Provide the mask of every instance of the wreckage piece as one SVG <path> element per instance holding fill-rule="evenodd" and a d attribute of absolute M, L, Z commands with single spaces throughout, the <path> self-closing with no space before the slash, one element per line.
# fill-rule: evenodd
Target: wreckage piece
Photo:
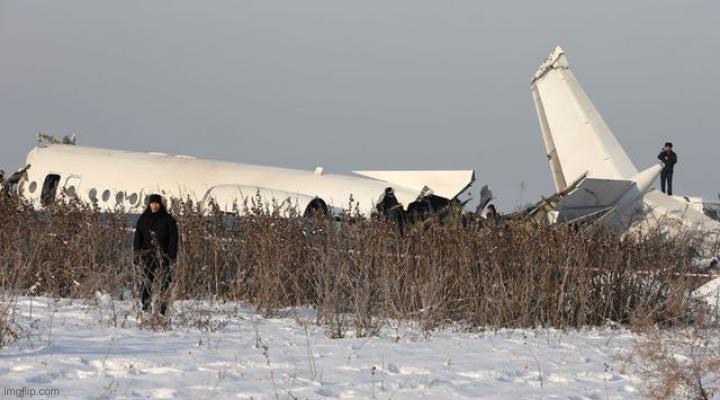
<path fill-rule="evenodd" d="M 262 202 L 264 206 L 278 205 L 289 212 L 293 209 L 307 215 L 322 213 L 339 214 L 351 208 L 364 216 L 373 213 L 386 188 L 391 187 L 402 208 L 416 200 L 420 194 L 433 195 L 450 202 L 474 181 L 474 171 L 361 171 L 366 176 L 326 174 L 320 167 L 309 171 L 198 159 L 188 156 L 151 152 L 135 152 L 88 147 L 53 142 L 39 145 L 28 153 L 27 162 L 33 166 L 19 182 L 20 193 L 38 207 L 43 207 L 62 197 L 72 197 L 89 204 L 96 204 L 101 211 L 138 213 L 143 211 L 146 197 L 156 192 L 168 198 L 189 199 L 206 211 L 215 210 L 232 213 L 246 212 L 245 202 Z"/>
<path fill-rule="evenodd" d="M 76 143 L 77 134 L 74 133 L 60 138 L 56 136 L 42 133 L 38 133 L 37 136 L 38 144 L 45 142 L 51 144 L 62 144 L 75 145 Z"/>
<path fill-rule="evenodd" d="M 480 191 L 480 198 L 478 204 L 476 208 L 476 214 L 481 214 L 486 208 L 489 204 L 494 198 L 493 193 L 491 189 L 488 185 L 484 185 Z"/>
<path fill-rule="evenodd" d="M 509 220 L 529 219 L 537 223 L 553 223 L 557 222 L 558 216 L 558 211 L 560 204 L 569 194 L 574 192 L 580 184 L 587 176 L 587 172 L 585 172 L 569 185 L 551 196 L 543 199 L 528 209 L 520 210 L 506 216 Z"/>
<path fill-rule="evenodd" d="M 716 320 L 720 320 L 720 277 L 715 277 L 715 278 L 707 282 L 692 292 L 692 296 L 697 300 L 705 302 L 710 309 L 710 313 L 714 318 Z"/>
<path fill-rule="evenodd" d="M 7 179 L 3 179 L 4 171 L 2 171 L 2 175 L 0 175 L 0 192 L 4 194 L 15 193 L 18 189 L 18 185 L 23 179 L 27 177 L 27 172 L 31 165 L 29 164 L 24 167 L 18 170 L 9 177 Z"/>
<path fill-rule="evenodd" d="M 395 193 L 400 203 L 407 205 L 425 195 L 430 194 L 448 199 L 453 199 L 458 195 L 466 190 L 475 180 L 474 170 L 465 170 L 403 171 L 359 170 L 352 173 L 362 176 L 385 182 L 392 183 L 398 186 L 415 190 L 419 194 L 412 198 L 406 197 L 405 193 Z"/>
<path fill-rule="evenodd" d="M 704 213 L 708 217 L 720 222 L 720 203 L 714 202 L 705 202 L 702 197 L 686 196 L 671 196 L 674 198 L 684 203 L 698 211 Z"/>
<path fill-rule="evenodd" d="M 607 214 L 601 219 L 602 223 L 619 230 L 647 230 L 662 224 L 670 233 L 688 230 L 701 230 L 710 234 L 711 241 L 720 231 L 720 224 L 694 208 L 690 202 L 677 197 L 668 196 L 651 188 L 663 166 L 657 164 L 639 172 L 582 87 L 571 70 L 564 51 L 557 46 L 540 66 L 531 82 L 531 92 L 536 109 L 550 169 L 557 192 L 565 194 L 555 197 L 554 201 L 541 204 L 547 214 L 557 212 L 559 221 L 572 220 L 607 210 Z M 585 176 L 575 187 L 566 183 L 577 182 L 579 176 Z"/>
<path fill-rule="evenodd" d="M 703 212 L 709 217 L 715 220 L 720 222 L 720 203 L 704 203 L 703 206 Z"/>

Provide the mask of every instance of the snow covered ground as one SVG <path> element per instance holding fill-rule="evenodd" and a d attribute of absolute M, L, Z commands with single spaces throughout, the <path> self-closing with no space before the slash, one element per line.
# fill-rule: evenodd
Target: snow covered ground
<path fill-rule="evenodd" d="M 312 311 L 288 312 L 277 318 L 261 318 L 247 306 L 176 302 L 172 330 L 157 332 L 139 327 L 129 302 L 111 302 L 101 297 L 99 301 L 59 300 L 44 298 L 20 298 L 16 321 L 23 329 L 25 337 L 0 351 L 0 398 L 11 398 L 6 389 L 59 389 L 60 395 L 34 398 L 131 398 L 305 399 L 328 398 L 355 399 L 618 399 L 639 398 L 642 380 L 626 372 L 621 357 L 633 348 L 635 337 L 629 332 L 605 330 L 563 333 L 556 331 L 503 331 L 496 333 L 471 333 L 443 330 L 425 338 L 419 329 L 406 325 L 384 327 L 379 337 L 329 339 L 324 328 L 311 324 Z"/>

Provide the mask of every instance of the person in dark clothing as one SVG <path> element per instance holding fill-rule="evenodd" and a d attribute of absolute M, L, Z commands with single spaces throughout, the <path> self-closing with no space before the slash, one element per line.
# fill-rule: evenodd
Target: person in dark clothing
<path fill-rule="evenodd" d="M 167 212 L 160 195 L 154 194 L 149 197 L 148 206 L 139 219 L 136 225 L 134 240 L 134 250 L 136 263 L 142 266 L 142 301 L 143 311 L 150 310 L 153 282 L 157 276 L 161 280 L 159 287 L 161 291 L 160 296 L 160 313 L 165 315 L 167 308 L 166 300 L 167 292 L 171 282 L 171 265 L 177 257 L 178 243 L 177 221 Z"/>
<path fill-rule="evenodd" d="M 490 204 L 491 205 L 488 205 L 486 209 L 485 218 L 488 220 L 496 221 L 499 217 L 496 209 L 494 205 Z"/>
<path fill-rule="evenodd" d="M 408 223 L 424 222 L 428 217 L 432 210 L 430 202 L 428 197 L 420 195 L 416 201 L 410 203 L 407 208 L 406 218 Z"/>
<path fill-rule="evenodd" d="M 663 164 L 663 168 L 661 172 L 661 188 L 662 192 L 672 196 L 673 193 L 672 188 L 673 182 L 672 184 L 675 163 L 677 163 L 677 154 L 672 150 L 673 146 L 671 142 L 666 142 L 664 148 L 657 157 Z"/>
<path fill-rule="evenodd" d="M 405 221 L 405 214 L 402 206 L 396 198 L 394 191 L 391 187 L 387 187 L 384 192 L 383 197 L 380 202 L 376 207 L 378 211 L 384 215 L 387 219 L 396 223 L 402 235 Z"/>

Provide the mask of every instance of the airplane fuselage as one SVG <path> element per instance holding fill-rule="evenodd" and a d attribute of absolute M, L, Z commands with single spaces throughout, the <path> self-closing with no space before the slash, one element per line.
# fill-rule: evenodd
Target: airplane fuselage
<path fill-rule="evenodd" d="M 189 199 L 205 207 L 212 200 L 224 211 L 233 211 L 233 205 L 258 195 L 265 201 L 289 201 L 301 212 L 314 198 L 321 198 L 334 212 L 349 207 L 352 196 L 360 213 L 370 214 L 387 187 L 392 186 L 398 199 L 406 205 L 415 200 L 420 193 L 417 187 L 406 187 L 380 180 L 354 176 L 323 174 L 321 170 L 309 171 L 198 159 L 188 156 L 115 150 L 60 144 L 51 144 L 32 148 L 27 157 L 27 178 L 19 184 L 18 192 L 39 207 L 63 196 L 74 196 L 84 202 L 97 204 L 102 211 L 141 212 L 145 206 L 145 197 L 157 192 L 168 198 Z"/>

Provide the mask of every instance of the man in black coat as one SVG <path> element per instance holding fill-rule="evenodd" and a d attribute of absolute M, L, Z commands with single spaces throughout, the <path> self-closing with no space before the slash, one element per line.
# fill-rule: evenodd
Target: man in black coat
<path fill-rule="evenodd" d="M 658 159 L 663 162 L 663 168 L 661 172 L 661 188 L 662 192 L 671 195 L 673 194 L 672 187 L 672 183 L 675 163 L 677 163 L 677 154 L 672 150 L 673 146 L 671 142 L 666 142 L 664 148 L 658 156 Z"/>
<path fill-rule="evenodd" d="M 403 233 L 405 220 L 405 214 L 402 206 L 397 199 L 392 187 L 387 187 L 381 200 L 376 206 L 376 209 L 383 214 L 388 220 L 396 223 L 399 229 L 401 234 Z"/>
<path fill-rule="evenodd" d="M 143 312 L 150 309 L 153 282 L 156 276 L 161 279 L 160 286 L 160 313 L 165 315 L 167 308 L 167 293 L 171 280 L 170 266 L 176 259 L 178 247 L 178 234 L 176 220 L 167 212 L 160 195 L 154 194 L 149 197 L 148 206 L 137 222 L 134 239 L 134 250 L 136 262 L 143 267 L 142 298 Z"/>

